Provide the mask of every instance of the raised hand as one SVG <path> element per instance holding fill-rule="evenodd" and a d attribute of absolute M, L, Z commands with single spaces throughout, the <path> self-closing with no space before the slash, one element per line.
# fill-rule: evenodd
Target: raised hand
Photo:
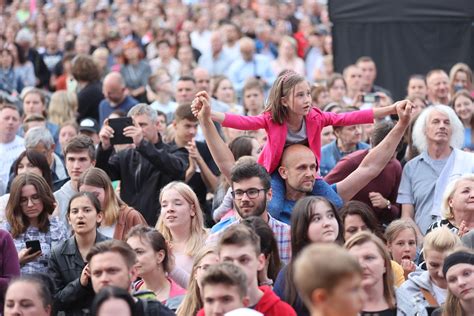
<path fill-rule="evenodd" d="M 103 126 L 99 133 L 99 136 L 101 143 L 102 148 L 105 150 L 109 149 L 111 145 L 110 140 L 114 135 L 114 131 L 108 124 L 108 120 L 107 118 L 104 122 Z"/>
<path fill-rule="evenodd" d="M 407 125 L 410 123 L 411 116 L 411 112 L 413 107 L 413 105 L 410 101 L 406 100 L 402 100 L 395 103 L 397 114 L 399 118 L 399 122 L 400 122 Z"/>
<path fill-rule="evenodd" d="M 133 143 L 138 147 L 143 139 L 143 133 L 142 129 L 138 126 L 132 125 L 134 126 L 128 126 L 124 128 L 123 133 L 124 136 L 130 137 L 133 139 Z"/>
<path fill-rule="evenodd" d="M 80 282 L 83 287 L 85 287 L 88 285 L 90 278 L 90 271 L 89 264 L 85 264 L 87 265 L 83 268 L 80 278 Z"/>

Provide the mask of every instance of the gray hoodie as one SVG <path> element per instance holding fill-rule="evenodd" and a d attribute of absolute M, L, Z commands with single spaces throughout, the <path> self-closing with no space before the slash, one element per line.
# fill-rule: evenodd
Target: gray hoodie
<path fill-rule="evenodd" d="M 430 279 L 428 271 L 418 270 L 409 274 L 408 279 L 396 290 L 397 310 L 397 316 L 427 316 L 426 307 L 430 307 L 420 290 L 421 287 L 429 292 L 434 296 L 433 284 Z"/>
<path fill-rule="evenodd" d="M 71 180 L 70 180 L 64 184 L 59 190 L 54 193 L 54 196 L 58 205 L 59 212 L 58 216 L 61 222 L 65 223 L 66 227 L 70 228 L 69 227 L 69 226 L 66 215 L 69 202 L 72 196 L 78 192 L 72 187 Z"/>

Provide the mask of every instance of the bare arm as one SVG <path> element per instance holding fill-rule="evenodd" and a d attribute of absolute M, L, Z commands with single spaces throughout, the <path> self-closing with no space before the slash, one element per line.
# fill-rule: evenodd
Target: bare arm
<path fill-rule="evenodd" d="M 394 153 L 409 124 L 412 105 L 409 101 L 401 101 L 396 103 L 397 111 L 400 119 L 387 136 L 375 148 L 371 149 L 367 155 L 362 161 L 358 168 L 347 177 L 336 184 L 338 193 L 344 201 L 348 201 L 379 174 L 390 160 Z"/>
<path fill-rule="evenodd" d="M 193 103 L 192 107 L 194 115 L 197 116 L 204 134 L 208 146 L 212 156 L 222 174 L 230 181 L 230 172 L 235 162 L 235 160 L 232 153 L 220 136 L 211 118 L 211 113 L 209 101 L 209 96 L 205 93 L 199 93 Z"/>
<path fill-rule="evenodd" d="M 393 114 L 397 114 L 396 104 L 399 102 L 396 103 L 389 106 L 373 108 L 374 116 L 375 119 L 385 118 L 387 116 Z"/>

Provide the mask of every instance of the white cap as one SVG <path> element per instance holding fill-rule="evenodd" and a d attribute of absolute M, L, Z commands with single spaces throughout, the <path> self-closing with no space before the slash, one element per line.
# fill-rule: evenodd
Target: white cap
<path fill-rule="evenodd" d="M 233 310 L 225 314 L 225 316 L 263 316 L 263 314 L 259 312 L 249 308 L 240 308 Z"/>

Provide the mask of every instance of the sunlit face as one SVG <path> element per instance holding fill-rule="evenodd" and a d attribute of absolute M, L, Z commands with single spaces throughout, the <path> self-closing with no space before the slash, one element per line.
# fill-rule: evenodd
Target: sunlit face
<path fill-rule="evenodd" d="M 309 150 L 301 150 L 296 157 L 293 158 L 285 164 L 285 166 L 280 167 L 280 174 L 285 181 L 287 188 L 291 189 L 298 192 L 303 192 L 308 193 L 312 191 L 317 175 L 318 168 L 314 154 Z"/>
<path fill-rule="evenodd" d="M 252 216 L 260 216 L 266 209 L 267 204 L 267 200 L 271 200 L 271 190 L 263 190 L 265 189 L 262 184 L 262 181 L 257 177 L 251 177 L 253 178 L 243 179 L 238 182 L 233 182 L 232 187 L 234 194 L 234 206 L 236 211 L 242 218 L 246 218 Z M 249 190 L 259 191 L 258 192 L 257 196 L 252 198 L 249 197 Z M 248 192 L 240 196 L 241 192 Z"/>
<path fill-rule="evenodd" d="M 157 122 L 153 122 L 150 117 L 146 114 L 142 114 L 140 115 L 136 115 L 132 117 L 135 124 L 137 126 L 141 128 L 143 134 L 143 138 L 148 141 L 152 143 L 156 143 L 158 136 Z"/>
<path fill-rule="evenodd" d="M 264 100 L 264 96 L 261 90 L 257 89 L 246 89 L 244 93 L 244 107 L 250 112 L 260 113 L 263 109 Z"/>
<path fill-rule="evenodd" d="M 427 87 L 425 82 L 423 79 L 419 78 L 413 78 L 409 80 L 409 81 L 407 89 L 408 96 L 416 96 L 420 97 L 424 99 L 426 98 L 427 91 Z"/>
<path fill-rule="evenodd" d="M 254 246 L 250 244 L 247 244 L 242 246 L 234 245 L 222 245 L 219 254 L 220 262 L 227 262 L 232 263 L 239 267 L 243 270 L 247 277 L 247 284 L 249 288 L 253 288 L 257 283 L 257 272 L 263 269 L 265 265 L 265 259 L 263 254 L 257 255 Z"/>
<path fill-rule="evenodd" d="M 428 142 L 432 142 L 438 144 L 445 143 L 449 143 L 452 133 L 452 129 L 451 125 L 450 120 L 447 114 L 438 111 L 434 111 L 429 115 L 425 130 L 425 134 Z"/>
<path fill-rule="evenodd" d="M 362 219 L 361 216 L 354 214 L 350 214 L 345 217 L 344 224 L 344 239 L 347 240 L 351 237 L 357 233 L 361 231 L 365 231 L 369 230 L 366 224 Z"/>
<path fill-rule="evenodd" d="M 449 80 L 448 76 L 444 73 L 433 73 L 427 80 L 427 86 L 428 92 L 431 98 L 433 98 L 435 102 L 443 102 L 449 95 Z"/>
<path fill-rule="evenodd" d="M 357 258 L 363 270 L 363 275 L 362 286 L 365 288 L 372 288 L 381 283 L 383 283 L 383 277 L 386 272 L 385 262 L 384 259 L 380 253 L 378 248 L 374 242 L 369 241 L 360 245 L 356 245 L 347 251 Z"/>
<path fill-rule="evenodd" d="M 467 180 L 462 180 L 457 183 L 456 188 L 451 198 L 449 198 L 448 203 L 455 217 L 461 212 L 474 212 L 474 180 L 465 179 Z"/>
<path fill-rule="evenodd" d="M 41 99 L 40 95 L 39 95 L 35 93 L 30 93 L 25 96 L 25 97 L 23 101 L 23 105 L 24 111 L 26 116 L 33 114 L 43 115 L 44 107 L 44 105 Z"/>
<path fill-rule="evenodd" d="M 20 116 L 18 112 L 18 111 L 9 108 L 5 108 L 1 110 L 0 111 L 0 135 L 6 138 L 7 139 L 9 139 L 15 135 L 21 123 L 20 120 Z"/>
<path fill-rule="evenodd" d="M 333 128 L 331 125 L 328 125 L 323 128 L 321 132 L 321 138 L 322 146 L 323 146 L 330 143 L 336 139 L 336 137 L 334 133 Z"/>
<path fill-rule="evenodd" d="M 400 264 L 403 259 L 414 261 L 416 257 L 416 248 L 417 246 L 416 241 L 416 237 L 415 233 L 412 229 L 406 228 L 401 230 L 389 244 L 388 242 L 388 248 L 391 253 L 393 260 Z"/>
<path fill-rule="evenodd" d="M 445 289 L 447 288 L 447 283 L 442 271 L 443 264 L 445 259 L 447 255 L 447 252 L 439 252 L 435 250 L 424 251 L 424 254 L 426 265 L 431 281 L 439 287 Z"/>
<path fill-rule="evenodd" d="M 462 95 L 458 97 L 457 97 L 454 103 L 454 109 L 456 113 L 463 122 L 469 122 L 469 125 L 474 113 L 474 104 L 471 98 L 469 98 L 463 95 Z"/>
<path fill-rule="evenodd" d="M 81 175 L 87 170 L 95 165 L 95 161 L 90 158 L 88 150 L 84 150 L 79 152 L 68 152 L 65 158 L 66 168 L 70 177 L 74 181 L 78 181 Z"/>
<path fill-rule="evenodd" d="M 362 129 L 361 125 L 353 125 L 349 126 L 345 126 L 335 131 L 335 133 L 337 137 L 341 142 L 347 146 L 355 146 L 361 141 L 362 135 Z"/>
<path fill-rule="evenodd" d="M 311 212 L 310 223 L 308 229 L 308 238 L 312 243 L 321 242 L 333 242 L 336 240 L 339 233 L 339 228 L 334 211 L 331 206 L 327 203 L 323 201 L 316 201 L 311 207 Z"/>
<path fill-rule="evenodd" d="M 331 315 L 357 316 L 363 307 L 363 303 L 364 293 L 361 286 L 361 282 L 362 280 L 360 275 L 354 274 L 339 281 L 337 285 L 329 292 L 325 306 L 332 311 Z"/>
<path fill-rule="evenodd" d="M 27 184 L 22 187 L 21 192 L 20 203 L 23 213 L 30 221 L 36 219 L 43 211 L 44 207 L 42 199 L 37 190 L 35 186 L 31 184 Z"/>
<path fill-rule="evenodd" d="M 343 98 L 346 93 L 346 87 L 343 80 L 341 79 L 337 79 L 329 90 L 329 94 L 331 101 L 337 102 L 339 103 L 343 101 Z"/>
<path fill-rule="evenodd" d="M 288 108 L 290 112 L 296 115 L 301 116 L 307 115 L 311 108 L 311 102 L 312 102 L 309 83 L 305 81 L 302 81 L 294 86 L 288 93 L 287 95 L 282 98 L 284 106 Z"/>
<path fill-rule="evenodd" d="M 42 176 L 43 175 L 41 169 L 36 166 L 35 166 L 29 161 L 27 156 L 24 156 L 21 160 L 18 165 L 18 169 L 17 173 L 20 174 L 26 173 L 29 172 Z"/>
<path fill-rule="evenodd" d="M 235 102 L 235 94 L 234 89 L 232 84 L 229 80 L 225 79 L 221 81 L 220 82 L 215 92 L 215 97 L 219 100 L 226 103 L 231 104 Z"/>
<path fill-rule="evenodd" d="M 78 134 L 76 130 L 73 126 L 67 125 L 63 127 L 62 127 L 59 133 L 59 142 L 61 146 L 61 148 L 65 148 L 66 146 L 72 138 L 78 135 Z"/>
<path fill-rule="evenodd" d="M 82 235 L 86 235 L 96 230 L 97 224 L 101 222 L 102 218 L 102 212 L 98 212 L 91 201 L 87 196 L 81 196 L 71 201 L 70 208 L 68 214 L 68 220 L 75 234 Z"/>
<path fill-rule="evenodd" d="M 99 254 L 92 257 L 89 263 L 92 284 L 95 294 L 105 287 L 110 286 L 115 286 L 129 291 L 131 284 L 136 279 L 136 272 L 135 268 L 129 268 L 126 263 L 124 258 L 118 252 L 107 252 Z"/>
<path fill-rule="evenodd" d="M 447 284 L 450 291 L 453 295 L 461 300 L 461 302 L 472 301 L 474 298 L 474 265 L 465 263 L 459 263 L 449 268 L 446 274 Z"/>
<path fill-rule="evenodd" d="M 208 253 L 210 254 L 205 255 L 199 263 L 196 270 L 195 271 L 194 277 L 195 277 L 199 288 L 201 289 L 201 283 L 202 279 L 205 274 L 205 273 L 210 266 L 218 263 L 219 262 L 219 258 L 217 254 L 213 253 Z"/>
<path fill-rule="evenodd" d="M 187 227 L 191 228 L 192 217 L 196 216 L 195 210 L 195 206 L 190 204 L 177 190 L 173 189 L 169 189 L 162 192 L 161 203 L 161 212 L 160 217 L 163 217 L 163 221 L 166 227 L 170 229 L 181 227 Z"/>
<path fill-rule="evenodd" d="M 103 302 L 100 307 L 97 313 L 97 316 L 132 316 L 132 312 L 130 308 L 130 307 L 125 300 L 117 298 L 112 297 Z"/>
<path fill-rule="evenodd" d="M 209 284 L 203 287 L 202 294 L 203 306 L 205 315 L 216 316 L 222 316 L 228 312 L 232 311 L 239 308 L 245 307 L 243 300 L 239 293 L 239 290 L 237 286 L 232 286 L 224 284 Z"/>
<path fill-rule="evenodd" d="M 51 313 L 51 306 L 44 306 L 38 287 L 38 285 L 25 281 L 18 281 L 11 285 L 6 292 L 5 298 L 4 315 L 7 316 L 49 316 Z"/>
<path fill-rule="evenodd" d="M 138 274 L 138 276 L 142 277 L 157 270 L 161 268 L 162 269 L 161 263 L 163 262 L 165 254 L 163 250 L 158 252 L 155 252 L 150 243 L 145 238 L 141 238 L 138 236 L 133 236 L 129 238 L 128 237 L 127 242 L 132 248 L 135 252 L 137 256 L 137 260 L 136 267 Z"/>

